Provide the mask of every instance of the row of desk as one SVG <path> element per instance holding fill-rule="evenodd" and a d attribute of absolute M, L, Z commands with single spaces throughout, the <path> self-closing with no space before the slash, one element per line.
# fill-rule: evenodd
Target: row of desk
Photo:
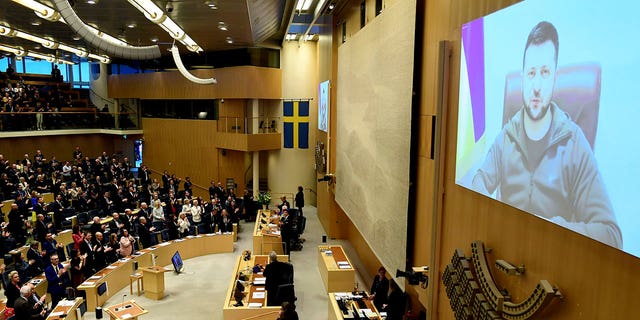
<path fill-rule="evenodd" d="M 211 234 L 192 236 L 181 239 L 166 242 L 138 251 L 138 253 L 127 258 L 121 259 L 101 270 L 81 284 L 77 289 L 86 292 L 87 310 L 93 312 L 97 306 L 101 306 L 113 295 L 130 284 L 130 275 L 135 272 L 134 267 L 136 263 L 141 270 L 147 270 L 151 276 L 143 277 L 143 284 L 147 297 L 159 299 L 164 295 L 164 277 L 162 273 L 167 270 L 160 270 L 161 267 L 149 268 L 153 266 L 152 254 L 156 256 L 156 266 L 170 265 L 173 254 L 178 251 L 183 259 L 188 259 L 204 255 L 234 251 L 233 234 L 227 234 Z M 36 292 L 40 295 L 46 294 L 48 284 L 43 274 L 31 280 L 36 286 Z M 107 290 L 99 294 L 102 289 Z M 50 302 L 49 295 L 46 299 Z"/>
<path fill-rule="evenodd" d="M 273 251 L 280 255 L 284 255 L 282 236 L 280 232 L 280 228 L 278 224 L 280 218 L 272 217 L 275 213 L 274 211 L 262 209 L 258 211 L 254 228 L 253 237 L 253 253 L 260 255 L 267 255 Z"/>
<path fill-rule="evenodd" d="M 251 318 L 268 319 L 277 319 L 280 308 L 279 306 L 267 306 L 267 294 L 264 284 L 265 279 L 262 272 L 257 273 L 253 273 L 253 267 L 257 264 L 265 266 L 269 263 L 269 259 L 267 255 L 252 255 L 250 259 L 245 260 L 243 255 L 240 255 L 235 266 L 233 275 L 227 293 L 223 309 L 223 316 L 224 320 L 235 320 Z M 248 284 L 244 286 L 244 291 L 243 306 L 235 307 L 236 301 L 234 295 L 237 285 L 237 281 L 241 275 L 245 276 L 248 282 L 252 283 L 253 285 Z M 285 255 L 278 255 L 278 261 L 289 262 L 289 257 Z"/>

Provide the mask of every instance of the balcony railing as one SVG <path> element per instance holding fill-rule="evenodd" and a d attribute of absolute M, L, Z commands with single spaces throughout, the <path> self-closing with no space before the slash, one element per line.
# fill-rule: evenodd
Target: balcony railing
<path fill-rule="evenodd" d="M 270 133 L 280 133 L 279 127 L 281 126 L 280 117 L 268 117 L 264 116 L 258 117 L 229 117 L 223 116 L 218 118 L 217 127 L 217 131 L 227 133 L 249 134 Z M 254 131 L 254 122 L 257 127 Z"/>
<path fill-rule="evenodd" d="M 71 129 L 104 129 L 131 130 L 140 129 L 137 113 L 133 112 L 109 113 L 111 112 L 99 112 L 94 108 L 63 108 L 63 110 L 58 112 L 40 112 L 32 111 L 10 112 L 0 111 L 0 131 L 4 132 L 17 131 L 30 131 Z"/>

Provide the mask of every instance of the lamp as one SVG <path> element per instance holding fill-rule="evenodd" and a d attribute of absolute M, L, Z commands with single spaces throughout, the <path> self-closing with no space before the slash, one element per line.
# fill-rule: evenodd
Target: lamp
<path fill-rule="evenodd" d="M 56 42 L 55 39 L 49 38 L 44 38 L 34 35 L 17 30 L 12 29 L 5 25 L 0 25 L 0 35 L 11 37 L 18 37 L 27 40 L 35 42 L 40 44 L 46 48 L 54 50 L 58 49 L 72 53 L 76 54 L 80 57 L 88 57 L 89 53 L 86 50 L 69 46 L 61 43 Z M 104 63 L 109 63 L 110 61 L 110 57 L 98 56 L 97 60 Z M 108 60 L 109 62 L 103 62 Z M 74 64 L 71 61 L 70 64 Z"/>
<path fill-rule="evenodd" d="M 97 60 L 102 63 L 108 64 L 112 61 L 111 60 L 108 56 L 103 56 L 90 53 L 89 55 L 88 53 L 88 58 L 89 58 Z"/>
<path fill-rule="evenodd" d="M 13 53 L 15 55 L 19 57 L 22 57 L 26 55 L 26 50 L 25 50 L 21 47 L 16 47 L 0 44 L 0 50 L 7 52 Z"/>
<path fill-rule="evenodd" d="M 157 24 L 173 38 L 184 44 L 190 51 L 195 52 L 203 51 L 201 47 L 187 35 L 185 31 L 166 15 L 164 11 L 151 0 L 126 0 L 144 14 L 147 19 Z"/>
<path fill-rule="evenodd" d="M 205 79 L 196 77 L 191 74 L 184 66 L 181 59 L 178 48 L 174 44 L 171 49 L 172 54 L 175 63 L 180 73 L 186 78 L 191 81 L 195 83 L 202 84 L 216 84 L 217 80 L 214 78 Z"/>
<path fill-rule="evenodd" d="M 50 21 L 58 21 L 60 18 L 60 14 L 55 10 L 37 1 L 33 0 L 12 0 L 17 3 L 33 10 L 37 16 Z"/>

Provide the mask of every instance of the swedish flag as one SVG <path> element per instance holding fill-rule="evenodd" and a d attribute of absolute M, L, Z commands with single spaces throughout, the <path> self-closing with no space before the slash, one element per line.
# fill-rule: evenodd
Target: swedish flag
<path fill-rule="evenodd" d="M 284 141 L 284 148 L 293 148 L 308 149 L 309 145 L 308 143 L 309 131 L 309 101 L 285 101 L 283 105 Z"/>

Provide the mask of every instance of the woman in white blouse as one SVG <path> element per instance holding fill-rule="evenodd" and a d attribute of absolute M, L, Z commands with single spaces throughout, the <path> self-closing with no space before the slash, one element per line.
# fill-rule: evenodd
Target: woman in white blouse
<path fill-rule="evenodd" d="M 160 200 L 152 200 L 153 204 L 152 213 L 153 220 L 151 220 L 155 223 L 164 221 L 164 211 Z"/>
<path fill-rule="evenodd" d="M 189 230 L 190 224 L 185 213 L 181 212 L 178 219 L 178 229 L 181 238 L 185 237 L 189 234 Z"/>
<path fill-rule="evenodd" d="M 199 202 L 196 198 L 194 201 L 193 199 L 193 204 L 191 208 L 191 213 L 193 222 L 197 225 L 198 224 L 201 222 L 201 218 L 202 212 L 203 210 L 201 205 L 199 205 Z"/>

